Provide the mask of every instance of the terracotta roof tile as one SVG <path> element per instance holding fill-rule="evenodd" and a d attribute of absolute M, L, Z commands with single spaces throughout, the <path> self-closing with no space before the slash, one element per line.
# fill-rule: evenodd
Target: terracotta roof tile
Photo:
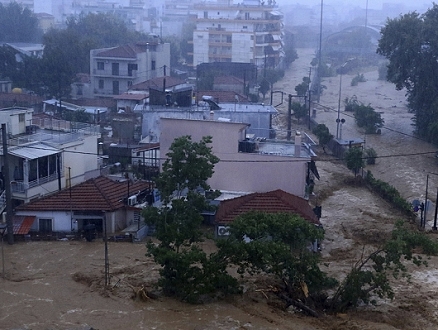
<path fill-rule="evenodd" d="M 113 211 L 125 206 L 122 200 L 128 196 L 128 185 L 127 181 L 122 182 L 114 181 L 106 177 L 101 176 L 96 178 L 88 180 L 71 188 L 67 188 L 48 196 L 46 196 L 35 201 L 17 207 L 17 210 L 36 211 L 55 211 L 70 210 L 70 208 L 74 211 Z M 129 194 L 132 195 L 150 187 L 150 182 L 138 181 L 129 185 Z"/>
<path fill-rule="evenodd" d="M 96 54 L 96 57 L 108 57 L 129 58 L 136 58 L 136 54 L 142 51 L 134 46 L 136 45 L 126 44 L 128 45 L 124 45 L 116 47 L 106 50 L 100 52 Z"/>
<path fill-rule="evenodd" d="M 166 88 L 168 88 L 183 84 L 185 83 L 185 81 L 179 78 L 170 76 L 166 76 L 166 77 L 159 77 L 153 78 L 148 80 L 131 86 L 129 90 L 144 91 L 149 91 L 149 88 L 155 88 L 153 89 L 159 88 L 160 90 L 163 86 L 163 84 L 164 78 L 166 78 Z"/>
<path fill-rule="evenodd" d="M 254 193 L 228 200 L 222 201 L 216 215 L 216 223 L 221 224 L 230 224 L 237 216 L 250 211 L 258 211 L 270 213 L 282 213 L 280 212 L 296 214 L 308 221 L 315 224 L 320 224 L 319 220 L 306 200 L 300 197 L 288 193 L 281 190 L 270 191 L 272 192 L 260 193 Z"/>

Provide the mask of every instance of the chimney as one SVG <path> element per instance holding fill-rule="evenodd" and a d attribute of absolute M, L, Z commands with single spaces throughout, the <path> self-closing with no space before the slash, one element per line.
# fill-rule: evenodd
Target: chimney
<path fill-rule="evenodd" d="M 301 150 L 302 138 L 301 133 L 298 131 L 296 131 L 295 139 L 294 143 L 295 145 L 294 156 L 296 157 L 300 157 Z"/>

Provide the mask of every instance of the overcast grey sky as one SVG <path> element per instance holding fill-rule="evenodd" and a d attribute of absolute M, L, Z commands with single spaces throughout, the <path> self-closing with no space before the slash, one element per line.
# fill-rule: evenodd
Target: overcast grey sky
<path fill-rule="evenodd" d="M 382 9 L 383 3 L 396 4 L 402 4 L 411 11 L 416 10 L 422 13 L 424 9 L 432 7 L 433 1 L 429 0 L 414 0 L 416 1 L 408 0 L 368 0 L 368 9 Z M 359 6 L 366 8 L 367 0 L 323 0 L 324 4 L 330 5 L 341 4 L 345 4 Z M 276 0 L 279 5 L 297 4 L 308 5 L 312 5 L 321 4 L 321 0 Z"/>
<path fill-rule="evenodd" d="M 404 5 L 408 11 L 416 10 L 422 14 L 428 8 L 432 7 L 433 1 L 429 0 L 368 0 L 368 9 L 382 9 L 383 3 L 388 3 L 395 4 L 400 3 Z M 364 8 L 366 7 L 367 0 L 323 0 L 324 4 L 329 5 L 340 5 L 345 4 L 351 5 L 360 6 Z M 52 2 L 57 0 L 34 0 L 35 8 L 35 12 L 46 12 L 51 13 L 52 10 L 51 6 Z M 279 5 L 289 5 L 293 4 L 312 5 L 316 5 L 321 4 L 321 0 L 276 0 Z M 113 2 L 118 2 L 122 4 L 127 4 L 130 2 L 127 0 L 110 0 Z M 235 4 L 239 2 L 239 0 L 234 0 Z"/>

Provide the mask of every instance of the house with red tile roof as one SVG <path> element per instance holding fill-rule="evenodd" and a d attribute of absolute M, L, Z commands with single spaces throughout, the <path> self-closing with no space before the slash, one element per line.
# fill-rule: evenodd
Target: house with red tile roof
<path fill-rule="evenodd" d="M 90 78 L 94 97 L 112 97 L 128 91 L 129 87 L 152 78 L 166 76 L 170 69 L 170 43 L 152 42 L 139 42 L 131 44 L 122 45 L 117 47 L 98 49 L 94 49 L 90 51 Z"/>
<path fill-rule="evenodd" d="M 279 189 L 263 193 L 253 193 L 221 201 L 219 208 L 216 213 L 215 222 L 220 225 L 229 225 L 238 216 L 251 211 L 258 211 L 268 213 L 287 213 L 296 214 L 300 216 L 304 219 L 313 224 L 320 225 L 320 222 L 306 199 L 297 196 Z"/>
<path fill-rule="evenodd" d="M 287 213 L 300 216 L 305 220 L 317 226 L 322 226 L 317 216 L 307 200 L 302 198 L 278 189 L 273 191 L 262 193 L 253 193 L 221 201 L 218 209 L 216 213 L 214 222 L 215 228 L 215 237 L 226 237 L 229 233 L 228 229 L 230 224 L 239 216 L 251 211 L 256 211 L 266 213 Z M 315 242 L 315 252 L 317 249 L 318 242 Z"/>
<path fill-rule="evenodd" d="M 132 182 L 125 179 L 118 181 L 106 177 L 100 176 L 71 187 L 67 188 L 48 196 L 43 197 L 23 205 L 18 206 L 15 211 L 16 216 L 32 216 L 36 219 L 29 230 L 42 233 L 63 232 L 77 232 L 83 230 L 86 225 L 95 224 L 97 232 L 102 232 L 105 225 L 108 234 L 114 234 L 139 221 L 141 209 L 134 206 L 138 196 L 143 195 L 151 189 L 151 182 L 143 181 Z M 140 221 L 139 225 L 143 226 Z"/>

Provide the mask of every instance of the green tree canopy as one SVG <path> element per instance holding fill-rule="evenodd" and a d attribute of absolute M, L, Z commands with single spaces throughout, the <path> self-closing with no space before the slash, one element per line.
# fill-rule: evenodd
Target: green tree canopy
<path fill-rule="evenodd" d="M 344 156 L 346 163 L 347 168 L 353 171 L 355 176 L 357 175 L 360 168 L 364 167 L 365 164 L 363 158 L 363 152 L 361 148 L 359 147 L 351 147 L 346 151 Z"/>
<path fill-rule="evenodd" d="M 364 128 L 366 134 L 375 134 L 377 131 L 377 129 L 383 127 L 384 121 L 380 113 L 376 112 L 370 105 L 359 104 L 355 107 L 354 114 L 355 120 L 358 127 Z"/>
<path fill-rule="evenodd" d="M 295 87 L 295 90 L 299 96 L 304 96 L 308 94 L 309 88 L 310 82 L 311 82 L 309 77 L 303 77 L 302 79 L 302 83 L 301 83 Z"/>
<path fill-rule="evenodd" d="M 299 123 L 300 119 L 308 115 L 308 108 L 306 104 L 302 104 L 298 102 L 294 102 L 291 104 L 291 108 L 293 112 L 295 117 L 296 117 Z"/>
<path fill-rule="evenodd" d="M 218 162 L 218 158 L 214 156 L 210 147 L 211 137 L 205 137 L 199 142 L 193 142 L 190 136 L 184 136 L 174 140 L 167 155 L 167 159 L 164 163 L 162 171 L 156 181 L 156 185 L 160 192 L 163 203 L 161 208 L 148 207 L 143 210 L 143 215 L 149 225 L 154 226 L 159 244 L 147 243 L 148 254 L 153 256 L 155 261 L 162 266 L 158 283 L 166 295 L 173 296 L 189 302 L 197 302 L 203 295 L 212 294 L 218 291 L 227 292 L 237 290 L 237 281 L 230 276 L 226 270 L 227 264 L 215 254 L 207 255 L 199 244 L 204 240 L 204 235 L 201 229 L 202 217 L 200 212 L 209 208 L 205 197 L 198 192 L 200 187 L 206 190 L 210 188 L 206 181 L 213 173 L 214 165 Z"/>
<path fill-rule="evenodd" d="M 404 223 L 400 221 L 396 225 L 389 239 L 378 248 L 368 254 L 364 254 L 356 263 L 341 284 L 331 299 L 332 303 L 332 309 L 338 312 L 357 306 L 361 303 L 370 304 L 376 304 L 376 297 L 393 299 L 395 294 L 390 281 L 391 277 L 397 278 L 404 277 L 409 277 L 408 261 L 418 266 L 422 265 L 427 266 L 427 261 L 419 254 L 413 252 L 421 252 L 427 255 L 438 255 L 438 245 L 436 241 L 431 239 L 420 232 L 410 230 Z"/>
<path fill-rule="evenodd" d="M 261 273 L 272 274 L 287 287 L 286 291 L 291 291 L 295 292 L 301 288 L 301 283 L 305 282 L 309 290 L 313 292 L 333 283 L 319 268 L 318 264 L 320 256 L 311 251 L 308 247 L 316 240 L 321 240 L 324 235 L 322 229 L 310 223 L 299 216 L 286 213 L 275 214 L 251 211 L 236 218 L 230 226 L 230 234 L 227 239 L 218 241 L 219 253 L 228 259 L 230 263 L 236 265 L 240 274 L 256 274 Z"/>
<path fill-rule="evenodd" d="M 38 25 L 38 21 L 36 17 L 29 9 L 14 1 L 6 5 L 0 3 L 0 40 L 4 42 L 39 42 L 42 35 L 42 32 Z"/>
<path fill-rule="evenodd" d="M 417 134 L 431 142 L 438 144 L 436 126 L 438 119 L 438 63 L 436 59 L 438 55 L 438 35 L 435 30 L 438 23 L 438 5 L 434 3 L 432 8 L 422 15 L 415 12 L 408 13 L 397 18 L 388 20 L 386 24 L 382 29 L 377 52 L 386 57 L 389 61 L 387 73 L 387 79 L 395 85 L 398 90 L 406 88 L 408 99 L 408 107 L 414 114 L 415 129 Z"/>
<path fill-rule="evenodd" d="M 312 132 L 318 137 L 319 143 L 322 146 L 324 146 L 328 144 L 333 137 L 332 133 L 331 135 L 328 128 L 325 124 L 318 124 L 313 130 Z"/>

